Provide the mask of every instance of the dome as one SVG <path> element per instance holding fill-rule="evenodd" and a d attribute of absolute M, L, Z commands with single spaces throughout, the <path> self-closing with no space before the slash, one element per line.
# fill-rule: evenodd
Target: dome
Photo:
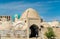
<path fill-rule="evenodd" d="M 13 17 L 18 18 L 18 14 L 14 14 L 16 15 Z"/>
<path fill-rule="evenodd" d="M 30 8 L 26 10 L 22 15 L 20 19 L 23 18 L 28 18 L 26 17 L 31 18 L 39 18 L 38 14 L 37 13 L 34 9 Z"/>
<path fill-rule="evenodd" d="M 13 29 L 16 30 L 25 30 L 26 29 L 25 22 L 21 21 L 20 21 L 13 23 Z"/>

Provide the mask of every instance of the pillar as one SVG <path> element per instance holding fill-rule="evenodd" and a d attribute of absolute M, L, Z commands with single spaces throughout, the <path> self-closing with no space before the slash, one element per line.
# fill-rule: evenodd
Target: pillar
<path fill-rule="evenodd" d="M 29 39 L 29 29 L 27 29 L 27 39 Z"/>

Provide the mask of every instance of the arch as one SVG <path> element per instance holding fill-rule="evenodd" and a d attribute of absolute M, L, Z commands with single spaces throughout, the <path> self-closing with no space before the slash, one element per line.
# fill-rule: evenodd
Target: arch
<path fill-rule="evenodd" d="M 39 29 L 37 25 L 33 24 L 34 25 L 31 25 L 30 29 L 30 33 L 29 37 L 31 38 L 34 37 L 38 37 L 38 29 Z"/>

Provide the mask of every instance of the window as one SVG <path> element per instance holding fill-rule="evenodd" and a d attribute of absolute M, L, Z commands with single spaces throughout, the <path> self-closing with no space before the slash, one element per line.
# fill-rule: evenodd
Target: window
<path fill-rule="evenodd" d="M 26 19 L 25 22 L 26 24 Z"/>

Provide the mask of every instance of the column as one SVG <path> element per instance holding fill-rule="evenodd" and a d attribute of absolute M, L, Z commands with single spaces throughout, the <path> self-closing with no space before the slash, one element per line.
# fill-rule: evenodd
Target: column
<path fill-rule="evenodd" d="M 29 26 L 27 29 L 27 39 L 29 39 Z M 28 24 L 27 23 L 27 25 L 28 25 Z"/>

